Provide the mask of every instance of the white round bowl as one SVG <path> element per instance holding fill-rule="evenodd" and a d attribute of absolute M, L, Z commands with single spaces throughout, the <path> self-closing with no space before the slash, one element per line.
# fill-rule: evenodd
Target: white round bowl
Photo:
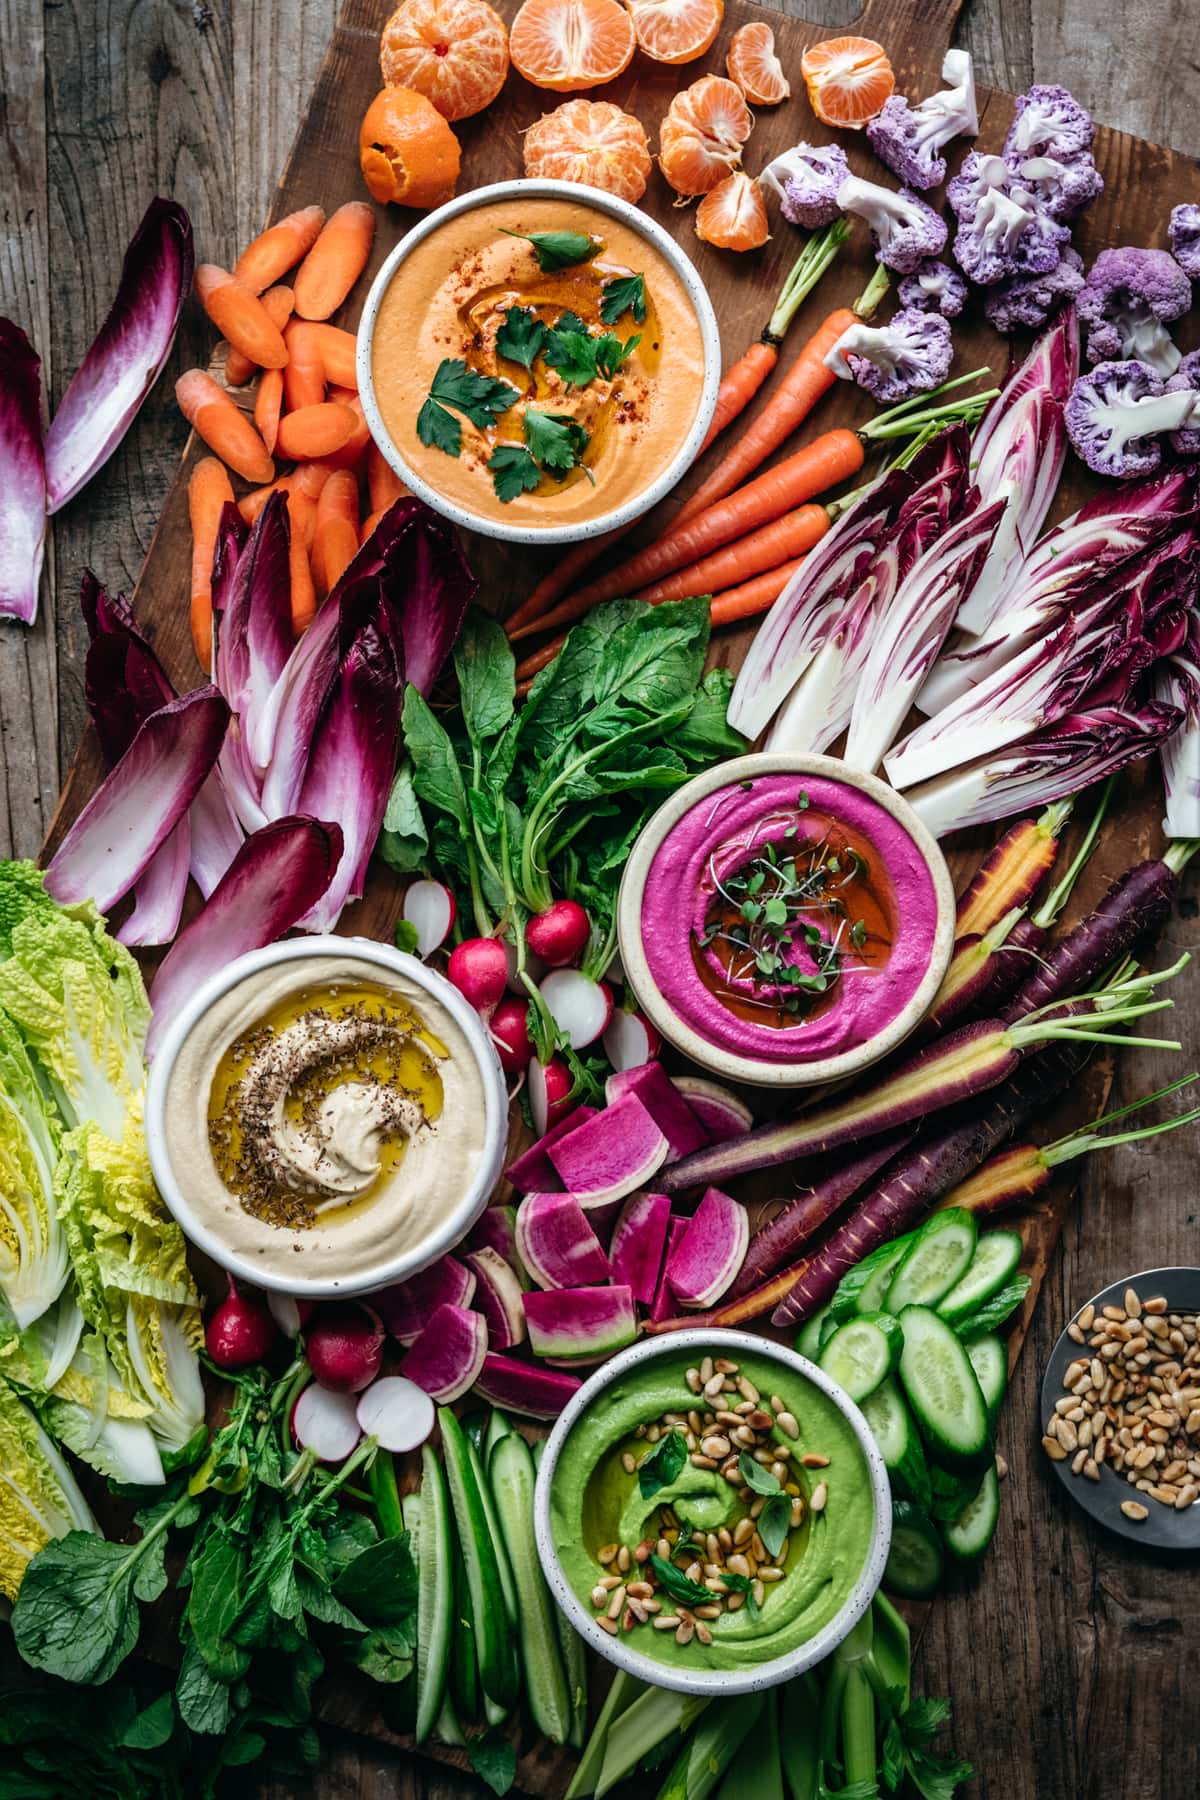
<path fill-rule="evenodd" d="M 367 297 L 358 329 L 357 364 L 360 397 L 371 436 L 390 466 L 413 493 L 462 528 L 510 542 L 549 545 L 574 542 L 620 528 L 644 514 L 673 487 L 694 460 L 712 419 L 721 375 L 721 342 L 716 316 L 702 280 L 688 256 L 659 224 L 623 199 L 585 185 L 553 180 L 515 179 L 472 190 L 439 207 L 410 229 L 384 262 Z M 587 206 L 616 219 L 647 241 L 671 268 L 684 287 L 697 316 L 704 354 L 704 376 L 693 421 L 674 458 L 651 484 L 625 504 L 587 520 L 559 526 L 516 526 L 473 512 L 442 496 L 411 468 L 388 431 L 376 401 L 373 380 L 373 345 L 375 324 L 383 297 L 412 250 L 448 221 L 484 204 L 549 199 Z"/>
<path fill-rule="evenodd" d="M 697 1328 L 645 1339 L 620 1353 L 589 1378 L 569 1402 L 553 1428 L 540 1465 L 535 1492 L 534 1520 L 535 1540 L 542 1569 L 555 1600 L 584 1640 L 608 1661 L 646 1683 L 697 1696 L 714 1697 L 765 1690 L 792 1679 L 827 1658 L 865 1613 L 880 1586 L 890 1549 L 892 1525 L 891 1491 L 886 1467 L 873 1434 L 858 1407 L 828 1375 L 809 1360 L 775 1342 L 746 1332 Z M 857 1582 L 840 1611 L 812 1638 L 776 1659 L 739 1668 L 688 1670 L 652 1660 L 631 1647 L 635 1634 L 613 1637 L 601 1629 L 593 1612 L 580 1600 L 564 1573 L 553 1538 L 549 1498 L 560 1452 L 579 1416 L 600 1398 L 613 1381 L 659 1357 L 691 1350 L 696 1363 L 705 1355 L 736 1357 L 742 1353 L 772 1359 L 794 1376 L 799 1375 L 816 1387 L 841 1411 L 857 1439 L 865 1461 L 874 1504 L 874 1524 L 868 1551 Z"/>
<path fill-rule="evenodd" d="M 441 974 L 409 955 L 373 940 L 350 936 L 316 935 L 292 939 L 243 955 L 203 983 L 168 1028 L 150 1066 L 145 1097 L 145 1135 L 154 1178 L 162 1197 L 187 1237 L 229 1273 L 253 1285 L 310 1300 L 366 1294 L 409 1277 L 438 1260 L 466 1233 L 482 1213 L 501 1173 L 506 1152 L 508 1119 L 507 1093 L 496 1051 L 476 1012 Z M 452 1016 L 465 1035 L 478 1070 L 485 1104 L 484 1150 L 475 1178 L 419 1244 L 356 1273 L 311 1279 L 286 1279 L 262 1268 L 254 1257 L 240 1255 L 196 1215 L 188 1198 L 186 1171 L 177 1172 L 168 1150 L 166 1103 L 171 1072 L 185 1039 L 211 1005 L 247 977 L 280 964 L 306 960 L 314 965 L 314 982 L 319 982 L 321 961 L 349 957 L 378 966 L 382 977 L 398 973 L 427 992 Z"/>

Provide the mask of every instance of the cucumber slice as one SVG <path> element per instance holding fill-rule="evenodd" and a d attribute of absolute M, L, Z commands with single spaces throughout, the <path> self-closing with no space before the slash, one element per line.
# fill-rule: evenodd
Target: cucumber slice
<path fill-rule="evenodd" d="M 493 1545 L 509 1623 L 515 1628 L 519 1617 L 517 1590 L 491 1488 L 485 1475 L 481 1453 L 468 1428 L 467 1452 L 479 1491 Z"/>
<path fill-rule="evenodd" d="M 536 1725 L 553 1743 L 565 1744 L 572 1726 L 572 1705 L 562 1663 L 554 1617 L 556 1609 L 542 1573 L 534 1544 L 533 1515 L 535 1476 L 533 1458 L 523 1437 L 512 1432 L 495 1446 L 490 1475 L 495 1504 L 516 1583 L 521 1651 L 530 1711 Z"/>
<path fill-rule="evenodd" d="M 910 1500 L 927 1511 L 930 1503 L 930 1479 L 922 1443 L 895 1377 L 889 1376 L 859 1404 L 879 1446 L 896 1497 Z"/>
<path fill-rule="evenodd" d="M 1023 1241 L 1016 1231 L 996 1230 L 985 1233 L 977 1242 L 974 1254 L 965 1272 L 937 1305 L 937 1311 L 952 1324 L 956 1324 L 970 1315 L 1002 1288 L 1016 1270 L 1023 1250 Z"/>
<path fill-rule="evenodd" d="M 991 1420 L 995 1423 L 1008 1382 L 1007 1349 L 1003 1340 L 996 1333 L 988 1333 L 965 1345 L 966 1353 L 976 1374 Z"/>
<path fill-rule="evenodd" d="M 438 1412 L 449 1491 L 458 1534 L 474 1626 L 479 1670 L 484 1690 L 499 1705 L 512 1707 L 519 1693 L 519 1675 L 512 1633 L 510 1629 L 497 1557 L 475 1473 L 468 1451 L 468 1441 L 451 1409 L 440 1406 Z"/>
<path fill-rule="evenodd" d="M 893 1504 L 893 1521 L 890 1551 L 883 1578 L 883 1586 L 889 1592 L 906 1598 L 923 1599 L 933 1594 L 941 1583 L 944 1565 L 943 1550 L 936 1529 L 921 1510 L 903 1500 Z"/>
<path fill-rule="evenodd" d="M 962 1208 L 950 1208 L 932 1216 L 914 1237 L 889 1284 L 883 1304 L 887 1311 L 897 1314 L 907 1305 L 935 1306 L 957 1283 L 972 1261 L 977 1245 L 977 1227 L 973 1215 Z"/>
<path fill-rule="evenodd" d="M 985 1475 L 978 1492 L 955 1520 L 943 1526 L 943 1537 L 947 1551 L 956 1561 L 975 1562 L 984 1554 L 994 1536 L 999 1516 L 999 1482 L 994 1462 Z"/>
<path fill-rule="evenodd" d="M 839 1321 L 833 1316 L 832 1312 L 828 1312 L 821 1322 L 818 1341 L 818 1353 L 823 1350 L 839 1326 Z"/>
<path fill-rule="evenodd" d="M 586 1644 L 561 1608 L 555 1604 L 553 1611 L 572 1710 L 572 1721 L 568 1742 L 574 1749 L 583 1750 L 587 1735 L 588 1681 Z M 539 1471 L 547 1443 L 547 1439 L 539 1438 L 533 1444 L 532 1451 L 535 1474 Z"/>
<path fill-rule="evenodd" d="M 883 1310 L 885 1297 L 893 1272 L 906 1253 L 915 1234 L 909 1233 L 882 1246 L 866 1257 L 843 1277 L 831 1303 L 831 1311 L 839 1322 L 853 1315 Z"/>
<path fill-rule="evenodd" d="M 402 1501 L 405 1523 L 413 1537 L 418 1574 L 418 1615 L 416 1660 L 417 1685 L 416 1742 L 421 1743 L 435 1729 L 445 1697 L 453 1622 L 453 1569 L 454 1565 L 453 1530 L 447 1487 L 441 1464 L 429 1443 L 422 1447 L 422 1487 L 419 1495 L 408 1496 Z"/>
<path fill-rule="evenodd" d="M 899 1316 L 904 1337 L 899 1366 L 904 1391 L 927 1444 L 936 1459 L 953 1468 L 976 1465 L 990 1452 L 990 1417 L 978 1380 L 962 1344 L 949 1325 L 928 1307 L 907 1306 Z"/>
<path fill-rule="evenodd" d="M 902 1335 L 896 1320 L 885 1312 L 857 1317 L 836 1328 L 819 1355 L 820 1366 L 856 1401 L 861 1401 L 874 1391 L 898 1363 L 902 1345 Z"/>
<path fill-rule="evenodd" d="M 830 1316 L 832 1306 L 828 1304 L 809 1318 L 801 1329 L 795 1341 L 795 1350 L 815 1363 L 819 1359 L 821 1333 L 823 1326 Z"/>
<path fill-rule="evenodd" d="M 469 1726 L 481 1717 L 484 1699 L 478 1663 L 477 1636 L 470 1592 L 461 1554 L 456 1546 L 453 1572 L 454 1610 L 447 1692 L 459 1722 Z"/>
<path fill-rule="evenodd" d="M 492 1452 L 498 1442 L 512 1432 L 513 1428 L 507 1416 L 500 1409 L 493 1407 L 488 1417 L 481 1453 L 485 1469 L 489 1467 Z"/>

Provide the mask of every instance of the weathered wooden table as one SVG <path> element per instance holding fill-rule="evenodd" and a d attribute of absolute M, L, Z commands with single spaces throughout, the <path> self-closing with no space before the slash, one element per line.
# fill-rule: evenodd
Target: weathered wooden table
<path fill-rule="evenodd" d="M 1200 1789 L 1200 1703 L 1195 1682 L 1200 1626 L 1190 1570 L 1140 1553 L 1089 1527 L 1048 1477 L 1037 1449 L 1037 1389 L 1042 1363 L 1071 1306 L 1123 1272 L 1200 1259 L 1194 1137 L 1188 1134 L 1084 1164 L 1079 1195 L 1006 1406 L 1000 1443 L 1010 1465 L 999 1536 L 981 1571 L 935 1608 L 916 1671 L 921 1690 L 954 1697 L 956 1745 L 980 1770 L 975 1793 L 1001 1800 L 1190 1800 Z M 54 0 L 0 0 L 0 307 L 35 337 L 54 398 L 89 342 L 115 283 L 123 247 L 153 192 L 173 194 L 191 210 L 201 255 L 227 264 L 260 224 L 337 11 L 337 0 Z M 76 599 L 80 568 L 90 564 L 110 587 L 132 588 L 186 433 L 164 379 L 117 456 L 81 499 L 52 524 L 41 615 L 34 631 L 0 623 L 0 853 L 35 854 L 82 724 L 82 629 Z M 1200 155 L 1200 75 L 1193 5 L 1180 0 L 967 0 L 958 40 L 973 51 L 981 80 L 1017 91 L 1034 79 L 1064 81 L 1101 121 Z M 313 1795 L 446 1800 L 480 1791 L 475 1783 L 346 1738 L 328 1745 Z M 1141 1051 L 1122 1059 L 1114 1100 L 1145 1092 L 1180 1073 L 1180 1061 Z M 1200 975 L 1177 985 L 1177 1036 L 1200 1058 Z M 212 332 L 189 308 L 170 373 L 207 359 Z M 1197 947 L 1197 901 L 1185 898 L 1167 935 L 1163 953 Z M 804 0 L 805 15 L 848 25 L 854 0 Z M 264 1782 L 264 1798 L 294 1790 Z"/>

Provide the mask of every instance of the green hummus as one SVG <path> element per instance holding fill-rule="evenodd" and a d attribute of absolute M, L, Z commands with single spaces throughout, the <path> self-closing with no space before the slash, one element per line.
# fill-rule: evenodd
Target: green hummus
<path fill-rule="evenodd" d="M 848 1421 L 822 1391 L 769 1358 L 738 1355 L 737 1369 L 760 1393 L 765 1410 L 771 1395 L 779 1396 L 800 1429 L 798 1439 L 776 1424 L 771 1432 L 805 1500 L 803 1523 L 789 1533 L 781 1578 L 766 1586 L 761 1608 L 744 1605 L 709 1622 L 711 1644 L 696 1637 L 680 1645 L 671 1631 L 641 1626 L 622 1638 L 629 1648 L 657 1662 L 692 1668 L 725 1669 L 773 1660 L 811 1639 L 836 1616 L 851 1594 L 866 1562 L 873 1530 L 874 1505 L 868 1465 Z M 652 1447 L 636 1431 L 669 1415 L 706 1407 L 688 1389 L 686 1375 L 695 1358 L 681 1352 L 632 1369 L 579 1417 L 565 1441 L 555 1469 L 550 1505 L 554 1539 L 564 1572 L 584 1607 L 593 1612 L 592 1591 L 613 1569 L 600 1562 L 600 1550 L 617 1543 L 632 1552 L 647 1539 L 657 1539 L 664 1509 L 696 1531 L 734 1530 L 756 1496 L 731 1484 L 718 1469 L 697 1468 L 689 1458 L 673 1479 L 648 1497 L 642 1494 L 638 1474 L 624 1466 L 628 1456 L 640 1461 Z M 805 1452 L 828 1458 L 827 1466 L 804 1468 L 799 1463 Z M 809 1503 L 820 1484 L 825 1486 L 824 1504 L 815 1513 Z M 664 1610 L 677 1611 L 666 1592 L 657 1591 Z M 635 1565 L 627 1578 L 633 1582 L 644 1572 Z"/>

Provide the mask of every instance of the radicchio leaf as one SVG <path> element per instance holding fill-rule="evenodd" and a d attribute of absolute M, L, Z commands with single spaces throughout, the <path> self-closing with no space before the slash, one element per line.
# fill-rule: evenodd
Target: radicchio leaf
<path fill-rule="evenodd" d="M 45 536 L 46 489 L 40 390 L 40 360 L 24 332 L 14 322 L 0 317 L 0 616 L 11 616 L 31 625 L 36 615 Z"/>
<path fill-rule="evenodd" d="M 227 504 L 223 510 L 214 560 L 214 574 L 220 585 L 220 595 L 214 598 L 215 636 L 215 680 L 238 718 L 241 735 L 254 770 L 260 775 L 270 758 L 270 740 L 263 741 L 268 700 L 294 649 L 289 562 L 290 526 L 287 497 L 278 490 L 271 494 L 235 558 L 232 551 L 239 541 L 236 508 Z"/>
<path fill-rule="evenodd" d="M 406 680 L 427 698 L 450 654 L 478 585 L 471 571 L 454 528 L 419 502 L 400 500 L 382 518 L 374 536 L 385 532 L 389 520 L 402 506 L 410 509 L 387 551 L 383 595 L 395 606 L 400 620 Z"/>
<path fill-rule="evenodd" d="M 150 995 L 153 1013 L 147 1037 L 146 1055 L 152 1057 L 158 1039 L 182 1004 L 208 976 L 238 956 L 278 940 L 312 909 L 329 883 L 343 852 L 341 828 L 306 818 L 290 817 L 275 821 L 247 838 L 203 910 L 184 928 L 163 961 L 153 981 Z"/>
<path fill-rule="evenodd" d="M 120 942 L 130 947 L 169 944 L 178 929 L 186 893 L 191 855 L 191 836 L 189 817 L 184 815 L 147 864 L 133 890 L 133 909 L 116 934 Z"/>
<path fill-rule="evenodd" d="M 110 312 L 63 396 L 46 438 L 46 471 L 49 512 L 57 512 L 97 473 L 123 439 L 170 353 L 183 303 L 191 286 L 194 261 L 190 220 L 185 210 L 174 201 L 153 199 L 125 254 L 119 285 Z"/>

